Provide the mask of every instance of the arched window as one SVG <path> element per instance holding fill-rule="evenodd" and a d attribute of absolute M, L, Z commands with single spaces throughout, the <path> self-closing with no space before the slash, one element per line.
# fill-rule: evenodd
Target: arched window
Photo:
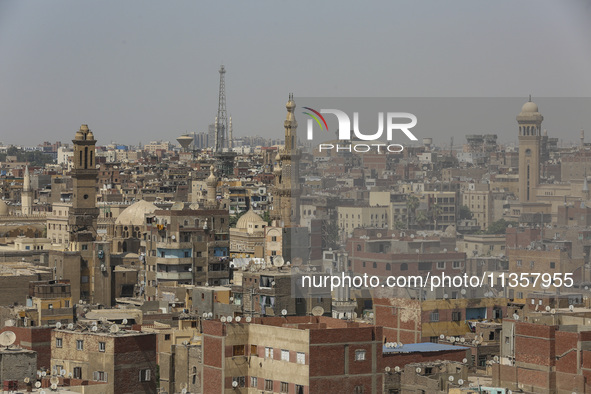
<path fill-rule="evenodd" d="M 403 271 L 409 270 L 408 269 L 408 264 L 406 263 L 402 263 L 400 266 L 400 270 Z"/>
<path fill-rule="evenodd" d="M 391 271 L 391 264 L 389 263 L 386 264 L 386 269 L 387 271 Z"/>
<path fill-rule="evenodd" d="M 357 248 L 356 246 L 357 251 L 361 251 L 361 244 L 357 244 Z"/>
<path fill-rule="evenodd" d="M 377 268 L 377 263 L 375 262 L 374 261 L 373 266 L 374 269 Z"/>

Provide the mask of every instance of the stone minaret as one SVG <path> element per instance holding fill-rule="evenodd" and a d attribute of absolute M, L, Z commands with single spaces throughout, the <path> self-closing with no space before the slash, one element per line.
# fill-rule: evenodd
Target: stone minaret
<path fill-rule="evenodd" d="M 217 204 L 216 196 L 217 192 L 216 189 L 218 181 L 214 173 L 215 168 L 213 164 L 210 167 L 210 175 L 206 178 L 207 194 L 207 206 L 210 208 L 214 208 Z"/>
<path fill-rule="evenodd" d="M 274 210 L 273 216 L 281 221 L 284 227 L 289 227 L 293 225 L 299 225 L 299 202 L 300 196 L 299 173 L 299 163 L 300 153 L 297 147 L 297 123 L 294 112 L 296 106 L 293 98 L 293 94 L 289 94 L 289 99 L 286 105 L 287 112 L 287 116 L 284 122 L 285 134 L 285 144 L 283 149 L 278 154 L 276 167 L 274 171 L 276 177 L 275 182 Z"/>
<path fill-rule="evenodd" d="M 23 187 L 21 195 L 21 211 L 23 215 L 32 215 L 32 209 L 33 197 L 31 187 L 30 176 L 28 166 L 26 166 L 23 182 Z"/>
<path fill-rule="evenodd" d="M 536 191 L 540 181 L 540 169 L 541 125 L 543 117 L 538 110 L 538 106 L 532 101 L 530 96 L 529 101 L 524 104 L 520 113 L 517 117 L 519 128 L 519 198 L 522 203 L 535 201 Z"/>

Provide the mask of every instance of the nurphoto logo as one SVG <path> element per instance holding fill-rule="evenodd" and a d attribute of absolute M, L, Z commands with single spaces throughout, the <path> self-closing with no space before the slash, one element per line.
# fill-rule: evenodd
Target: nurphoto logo
<path fill-rule="evenodd" d="M 401 131 L 410 141 L 418 141 L 417 137 L 409 130 L 417 125 L 417 117 L 413 114 L 405 112 L 387 112 L 384 117 L 384 112 L 378 112 L 378 130 L 374 133 L 368 134 L 361 132 L 359 125 L 359 112 L 353 112 L 353 123 L 352 128 L 350 117 L 343 111 L 336 109 L 322 109 L 318 111 L 308 107 L 302 107 L 309 112 L 302 112 L 310 117 L 307 122 L 307 140 L 313 140 L 314 134 L 314 121 L 321 130 L 328 132 L 328 124 L 323 114 L 331 114 L 336 116 L 338 123 L 338 140 L 347 141 L 351 142 L 352 132 L 356 139 L 364 141 L 376 141 L 382 139 L 384 134 L 384 123 L 386 123 L 385 129 L 386 133 L 385 137 L 388 142 L 393 141 L 396 133 Z M 374 148 L 378 152 L 382 152 L 381 148 L 384 148 L 384 152 L 397 153 L 404 151 L 403 145 L 396 143 L 385 144 L 385 143 L 338 145 L 340 144 L 322 143 L 318 147 L 319 151 L 336 149 L 337 152 L 344 151 L 353 151 L 361 153 L 368 152 Z"/>

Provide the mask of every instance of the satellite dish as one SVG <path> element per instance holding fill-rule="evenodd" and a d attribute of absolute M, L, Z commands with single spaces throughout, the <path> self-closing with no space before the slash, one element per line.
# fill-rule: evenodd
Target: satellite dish
<path fill-rule="evenodd" d="M 282 256 L 279 256 L 273 259 L 273 265 L 278 268 L 283 266 L 284 264 L 284 260 Z"/>
<path fill-rule="evenodd" d="M 97 322 L 95 321 L 93 321 L 92 324 L 92 326 L 97 326 Z"/>
<path fill-rule="evenodd" d="M 569 308 L 570 311 L 573 311 L 574 309 L 574 305 L 570 305 Z"/>
<path fill-rule="evenodd" d="M 64 369 L 61 369 L 60 374 L 61 376 L 65 376 L 67 373 L 68 372 Z"/>
<path fill-rule="evenodd" d="M 226 317 L 224 316 L 223 315 L 220 319 L 221 322 L 224 323 L 226 322 Z"/>
<path fill-rule="evenodd" d="M 514 312 L 513 317 L 515 320 L 519 320 L 519 315 L 515 313 Z"/>
<path fill-rule="evenodd" d="M 551 314 L 555 314 L 556 312 L 556 311 L 553 307 L 550 312 Z"/>
<path fill-rule="evenodd" d="M 551 310 L 550 306 L 546 306 L 545 309 L 547 312 Z"/>
<path fill-rule="evenodd" d="M 74 327 L 73 323 L 69 323 L 67 327 L 69 330 L 72 330 Z"/>
<path fill-rule="evenodd" d="M 457 383 L 460 385 L 463 385 L 464 382 L 463 379 L 459 379 Z"/>
<path fill-rule="evenodd" d="M 236 322 L 240 322 L 241 321 L 241 317 L 239 316 L 238 315 L 235 319 Z"/>
<path fill-rule="evenodd" d="M 399 342 L 397 343 L 398 347 L 403 347 L 403 343 L 401 342 Z"/>
<path fill-rule="evenodd" d="M 6 331 L 0 334 L 0 346 L 10 347 L 15 341 L 16 339 L 16 335 L 14 332 L 10 331 Z"/>
<path fill-rule="evenodd" d="M 468 359 L 467 361 L 467 358 L 465 358 L 461 361 L 464 363 L 467 363 Z"/>
<path fill-rule="evenodd" d="M 397 366 L 394 368 L 395 372 L 400 372 L 400 368 L 401 367 Z"/>
<path fill-rule="evenodd" d="M 46 370 L 45 372 L 44 370 L 41 374 L 42 377 L 45 377 L 47 374 Z"/>
<path fill-rule="evenodd" d="M 454 380 L 454 376 L 449 376 L 448 380 L 451 382 L 455 381 Z"/>
<path fill-rule="evenodd" d="M 415 373 L 421 373 L 421 368 L 419 367 L 417 367 L 415 371 L 417 372 Z"/>
<path fill-rule="evenodd" d="M 233 381 L 232 383 L 232 387 L 236 388 L 238 386 L 238 382 L 237 381 Z"/>
<path fill-rule="evenodd" d="M 281 313 L 283 316 L 287 315 L 287 310 L 285 309 L 284 308 L 281 312 Z"/>
<path fill-rule="evenodd" d="M 181 394 L 187 394 L 187 390 L 188 389 L 184 388 L 181 390 Z"/>
<path fill-rule="evenodd" d="M 53 383 L 51 386 L 52 391 L 53 390 L 57 390 L 58 386 L 57 383 Z"/>
<path fill-rule="evenodd" d="M 91 329 L 91 331 L 96 332 L 98 329 L 98 327 L 96 326 L 92 326 Z"/>
<path fill-rule="evenodd" d="M 444 294 L 443 297 L 445 299 L 447 299 L 449 297 L 448 294 Z"/>
<path fill-rule="evenodd" d="M 207 312 L 204 312 L 202 315 L 203 318 L 207 318 L 208 316 Z"/>
<path fill-rule="evenodd" d="M 210 311 L 207 315 L 208 318 L 212 318 L 213 317 L 213 313 L 211 312 Z"/>
<path fill-rule="evenodd" d="M 119 328 L 118 325 L 114 324 L 110 327 L 109 331 L 114 334 L 118 332 L 119 332 Z"/>
<path fill-rule="evenodd" d="M 325 312 L 323 307 L 319 306 L 314 306 L 316 307 L 312 308 L 312 315 L 315 316 L 322 316 L 324 313 Z"/>
<path fill-rule="evenodd" d="M 231 323 L 233 319 L 233 318 L 232 316 L 228 316 L 226 320 L 228 323 Z"/>
<path fill-rule="evenodd" d="M 390 372 L 391 370 L 392 369 L 388 366 L 386 366 L 385 369 L 386 372 Z"/>
<path fill-rule="evenodd" d="M 252 318 L 249 316 L 246 317 L 246 322 L 249 323 L 251 322 Z"/>
<path fill-rule="evenodd" d="M 445 335 L 443 334 L 441 334 L 439 338 L 442 340 L 445 339 Z"/>
<path fill-rule="evenodd" d="M 50 381 L 52 384 L 56 384 L 60 381 L 59 380 L 56 376 L 52 376 L 50 379 Z"/>
<path fill-rule="evenodd" d="M 24 383 L 28 383 L 27 384 L 30 382 L 30 378 L 29 377 L 25 377 L 24 379 Z"/>
<path fill-rule="evenodd" d="M 68 377 L 71 378 L 73 377 L 73 373 L 71 371 L 69 374 L 68 372 Z"/>
<path fill-rule="evenodd" d="M 40 388 L 41 387 L 41 383 L 42 382 L 39 381 L 35 382 L 35 386 L 36 388 Z"/>
<path fill-rule="evenodd" d="M 122 321 L 122 324 L 127 325 L 128 323 L 128 319 L 124 318 Z"/>
<path fill-rule="evenodd" d="M 460 338 L 460 342 L 463 343 L 465 342 L 465 338 L 461 337 L 463 338 Z"/>
<path fill-rule="evenodd" d="M 494 361 L 498 361 L 499 359 L 499 357 L 498 356 L 494 356 L 493 360 L 494 358 Z"/>
<path fill-rule="evenodd" d="M 466 289 L 461 289 L 460 293 L 463 295 L 467 294 L 466 293 Z"/>
<path fill-rule="evenodd" d="M 59 329 L 62 327 L 62 323 L 61 322 L 57 322 L 55 326 L 58 330 Z"/>

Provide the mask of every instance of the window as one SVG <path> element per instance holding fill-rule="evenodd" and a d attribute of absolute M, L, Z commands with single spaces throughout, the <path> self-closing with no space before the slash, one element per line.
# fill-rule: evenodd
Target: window
<path fill-rule="evenodd" d="M 518 266 L 516 267 L 521 267 L 522 265 L 522 260 L 517 260 L 516 265 Z"/>
<path fill-rule="evenodd" d="M 430 336 L 429 342 L 430 341 L 432 343 L 438 343 L 439 339 L 439 337 L 437 336 Z"/>
<path fill-rule="evenodd" d="M 461 262 L 459 261 L 454 261 L 453 264 L 453 269 L 457 269 L 461 268 Z"/>
<path fill-rule="evenodd" d="M 363 386 L 355 386 L 354 393 L 355 394 L 362 394 L 364 393 L 364 389 Z"/>
<path fill-rule="evenodd" d="M 439 320 L 439 312 L 437 311 L 432 311 L 430 315 L 430 321 L 433 322 L 438 322 Z"/>
<path fill-rule="evenodd" d="M 280 393 L 288 393 L 289 391 L 289 384 L 286 382 L 281 382 L 280 389 Z"/>
<path fill-rule="evenodd" d="M 234 377 L 232 378 L 233 384 L 234 387 L 234 382 L 238 383 L 237 384 L 236 387 L 245 387 L 245 378 L 244 376 L 240 376 L 238 377 Z"/>
<path fill-rule="evenodd" d="M 355 353 L 355 361 L 365 361 L 366 357 L 366 350 L 356 350 Z"/>
<path fill-rule="evenodd" d="M 258 352 L 257 345 L 251 345 L 250 348 L 250 354 L 253 355 L 257 356 L 258 354 Z"/>
<path fill-rule="evenodd" d="M 141 369 L 139 375 L 139 381 L 142 382 L 147 382 L 151 380 L 151 370 L 149 369 Z"/>
<path fill-rule="evenodd" d="M 245 353 L 245 346 L 243 345 L 234 345 L 233 348 L 233 356 L 243 356 Z"/>
<path fill-rule="evenodd" d="M 282 349 L 281 352 L 281 360 L 284 361 L 288 361 L 289 363 L 289 350 Z"/>
<path fill-rule="evenodd" d="M 258 381 L 257 377 L 251 376 L 250 379 L 250 387 L 254 387 L 254 388 L 258 387 Z"/>
<path fill-rule="evenodd" d="M 304 394 L 304 387 L 301 385 L 297 385 L 296 383 L 295 388 L 295 394 Z"/>
<path fill-rule="evenodd" d="M 81 367 L 74 367 L 73 370 L 73 378 L 76 379 L 82 379 L 82 371 Z"/>
<path fill-rule="evenodd" d="M 271 380 L 265 379 L 265 390 L 268 391 L 273 391 L 273 380 Z"/>
<path fill-rule="evenodd" d="M 509 344 L 510 342 L 510 337 L 506 336 L 505 339 L 505 344 Z"/>
<path fill-rule="evenodd" d="M 456 321 L 457 322 L 461 320 L 461 312 L 457 311 L 459 312 L 452 312 L 452 321 Z"/>
<path fill-rule="evenodd" d="M 391 266 L 390 263 L 387 263 L 386 266 L 386 270 L 389 271 L 391 270 Z"/>
<path fill-rule="evenodd" d="M 104 342 L 99 342 L 99 351 L 101 352 L 105 352 L 106 350 L 106 343 Z"/>
<path fill-rule="evenodd" d="M 164 339 L 168 341 L 169 340 L 171 339 L 171 334 L 165 334 Z M 202 295 L 203 297 L 203 294 Z"/>
<path fill-rule="evenodd" d="M 408 264 L 406 263 L 402 263 L 400 266 L 400 270 L 403 271 L 409 270 L 408 269 Z"/>
<path fill-rule="evenodd" d="M 305 353 L 301 352 L 297 352 L 296 357 L 296 363 L 299 364 L 305 364 Z"/>
<path fill-rule="evenodd" d="M 445 269 L 445 262 L 437 262 L 437 269 Z"/>
<path fill-rule="evenodd" d="M 106 372 L 102 371 L 95 371 L 93 374 L 93 380 L 96 381 L 107 382 L 108 380 L 108 375 Z"/>
<path fill-rule="evenodd" d="M 269 358 L 273 359 L 273 348 L 271 347 L 265 347 L 265 358 Z"/>
<path fill-rule="evenodd" d="M 77 345 L 77 350 L 83 350 L 83 340 L 78 340 L 76 341 Z"/>
<path fill-rule="evenodd" d="M 502 309 L 498 308 L 493 308 L 493 318 L 496 319 L 501 319 L 502 317 Z"/>
<path fill-rule="evenodd" d="M 58 348 L 62 348 L 63 346 L 63 342 L 62 338 L 56 338 L 56 347 Z"/>
<path fill-rule="evenodd" d="M 550 262 L 550 268 L 553 269 L 554 269 L 556 265 L 555 262 Z"/>

